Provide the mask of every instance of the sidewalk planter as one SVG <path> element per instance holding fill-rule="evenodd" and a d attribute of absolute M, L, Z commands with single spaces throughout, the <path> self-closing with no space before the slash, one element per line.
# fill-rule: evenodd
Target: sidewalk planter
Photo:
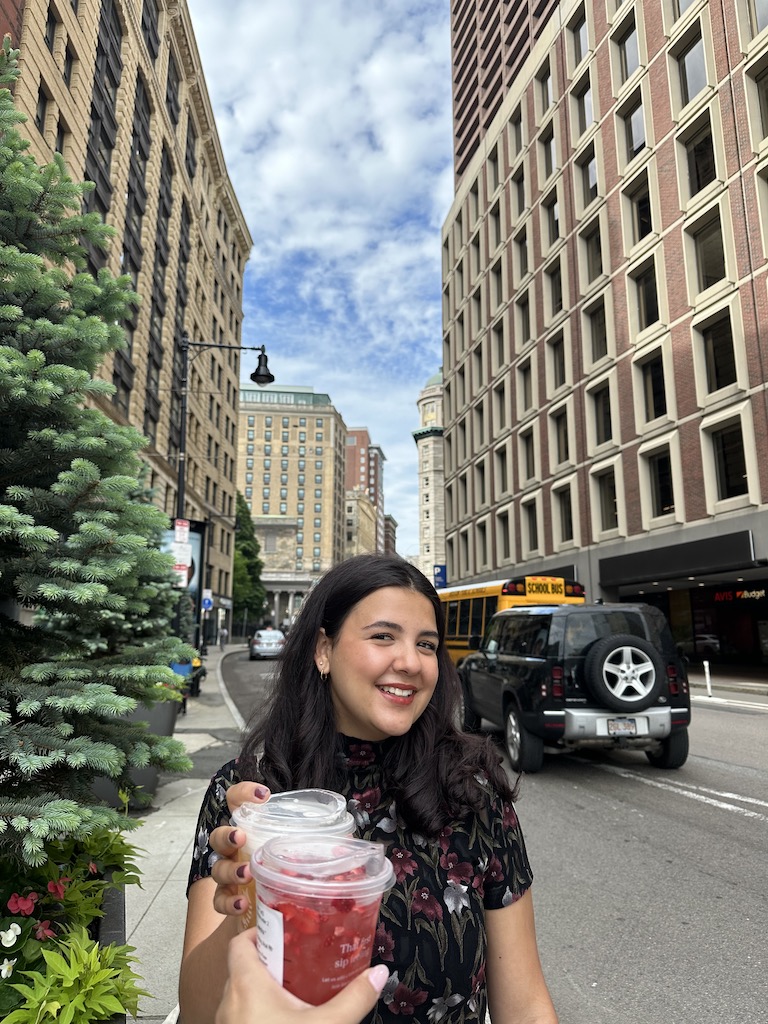
<path fill-rule="evenodd" d="M 144 721 L 148 723 L 149 731 L 157 736 L 173 736 L 177 715 L 181 704 L 176 701 L 163 701 L 152 705 L 139 704 L 133 712 L 126 716 L 126 720 L 130 722 Z M 113 807 L 118 808 L 123 807 L 115 783 L 108 777 L 102 777 L 95 780 L 93 787 L 94 794 L 98 799 L 103 800 Z M 132 770 L 130 774 L 133 781 L 147 794 L 154 795 L 157 789 L 159 778 L 158 768 L 151 766 L 146 768 Z M 141 805 L 131 801 L 129 809 L 138 809 Z"/>
<path fill-rule="evenodd" d="M 113 944 L 126 945 L 125 889 L 121 887 L 112 887 L 105 891 L 102 906 L 103 916 L 98 922 L 98 942 L 103 946 Z M 126 1024 L 126 1017 L 124 1013 L 110 1018 L 106 1024 Z"/>

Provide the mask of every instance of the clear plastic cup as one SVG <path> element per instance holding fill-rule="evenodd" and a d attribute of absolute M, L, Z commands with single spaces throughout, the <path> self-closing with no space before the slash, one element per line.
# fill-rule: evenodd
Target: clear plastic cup
<path fill-rule="evenodd" d="M 341 837 L 354 835 L 355 827 L 354 818 L 346 809 L 346 800 L 341 794 L 321 789 L 308 789 L 274 794 L 263 804 L 245 803 L 231 813 L 231 823 L 246 834 L 246 842 L 238 854 L 238 859 L 248 863 L 251 857 L 268 839 L 287 836 L 296 832 L 304 832 Z M 249 909 L 239 919 L 240 930 L 244 930 L 255 925 L 255 889 L 252 881 L 240 888 L 249 899 Z"/>
<path fill-rule="evenodd" d="M 267 841 L 251 858 L 251 870 L 256 882 L 257 900 L 257 934 L 259 955 L 274 978 L 297 997 L 316 1006 L 325 1002 L 370 965 L 382 896 L 394 883 L 394 870 L 382 845 L 363 840 L 326 837 L 312 833 Z"/>

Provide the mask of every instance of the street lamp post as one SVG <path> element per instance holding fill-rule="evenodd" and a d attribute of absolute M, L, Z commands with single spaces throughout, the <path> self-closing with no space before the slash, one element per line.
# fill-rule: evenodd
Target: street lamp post
<path fill-rule="evenodd" d="M 187 461 L 186 450 L 189 383 L 189 366 L 194 357 L 190 358 L 190 349 L 194 348 L 199 350 L 254 351 L 259 353 L 256 370 L 249 376 L 252 381 L 262 387 L 274 381 L 274 375 L 269 371 L 265 345 L 257 346 L 230 345 L 191 341 L 187 333 L 183 332 L 180 341 L 181 367 L 179 451 L 178 450 L 176 520 L 185 521 L 186 487 L 186 465 Z M 175 614 L 174 632 L 178 634 L 180 605 Z M 204 567 L 201 565 L 200 580 L 204 580 Z"/>
<path fill-rule="evenodd" d="M 256 370 L 249 376 L 252 381 L 262 387 L 274 381 L 274 377 L 269 370 L 265 346 L 238 346 L 190 341 L 188 334 L 183 332 L 180 343 L 181 359 L 181 385 L 180 396 L 181 400 L 180 415 L 179 447 L 177 471 L 177 494 L 176 519 L 185 519 L 187 413 L 188 409 L 188 380 L 190 359 L 189 354 L 190 348 L 202 349 L 215 349 L 233 351 L 255 351 L 260 353 Z"/>

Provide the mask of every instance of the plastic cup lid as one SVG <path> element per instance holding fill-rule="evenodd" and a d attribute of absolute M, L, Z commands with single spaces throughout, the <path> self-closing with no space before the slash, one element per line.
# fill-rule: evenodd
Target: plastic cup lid
<path fill-rule="evenodd" d="M 231 823 L 247 832 L 285 834 L 288 830 L 345 829 L 351 820 L 346 808 L 345 798 L 341 794 L 321 789 L 308 789 L 274 794 L 263 804 L 245 802 L 231 814 Z"/>
<path fill-rule="evenodd" d="M 286 837 L 269 839 L 251 858 L 251 869 L 257 884 L 262 883 L 282 892 L 332 898 L 341 897 L 367 897 L 379 895 L 391 887 L 394 880 L 394 870 L 382 844 L 351 838 L 319 836 L 315 833 L 295 834 Z"/>

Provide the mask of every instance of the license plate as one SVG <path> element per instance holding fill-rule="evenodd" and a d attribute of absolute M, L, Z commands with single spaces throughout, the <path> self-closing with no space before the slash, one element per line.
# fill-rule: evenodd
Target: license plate
<path fill-rule="evenodd" d="M 611 719 L 607 720 L 607 726 L 608 734 L 614 736 L 635 736 L 638 732 L 635 718 L 623 718 L 621 719 Z"/>

